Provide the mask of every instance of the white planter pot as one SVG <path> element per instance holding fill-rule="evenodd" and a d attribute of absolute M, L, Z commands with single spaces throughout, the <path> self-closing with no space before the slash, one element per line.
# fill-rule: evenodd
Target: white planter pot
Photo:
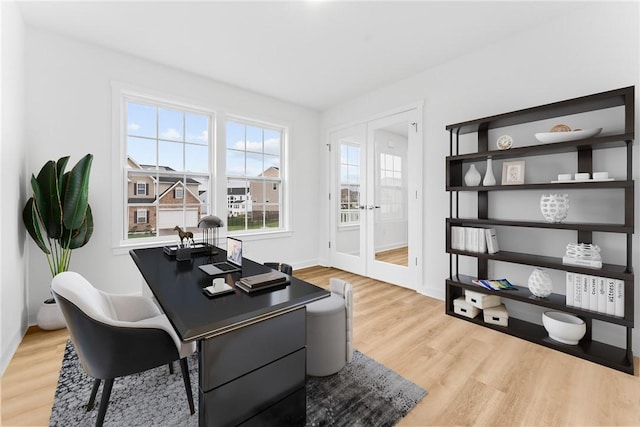
<path fill-rule="evenodd" d="M 42 303 L 37 314 L 37 325 L 44 330 L 54 330 L 64 328 L 66 327 L 66 323 L 60 308 L 56 302 L 51 299 Z"/>

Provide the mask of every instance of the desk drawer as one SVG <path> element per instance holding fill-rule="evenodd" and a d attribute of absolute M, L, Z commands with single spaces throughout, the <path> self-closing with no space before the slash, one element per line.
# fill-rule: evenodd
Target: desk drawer
<path fill-rule="evenodd" d="M 265 416 L 270 414 L 269 407 L 283 400 L 287 403 L 289 396 L 297 396 L 294 402 L 306 402 L 305 380 L 306 376 L 306 348 L 298 351 L 224 385 L 205 393 L 200 389 L 200 407 L 199 411 L 200 425 L 209 427 L 234 426 L 244 422 L 257 415 L 256 422 L 260 419 L 260 413 L 266 410 Z M 297 404 L 291 411 L 297 413 L 297 417 L 290 413 L 280 415 L 285 419 L 304 419 L 305 406 Z"/>
<path fill-rule="evenodd" d="M 201 391 L 207 392 L 252 371 L 305 347 L 306 339 L 305 306 L 294 311 L 266 320 L 208 339 L 202 340 L 199 344 L 199 366 L 207 368 L 199 375 Z"/>

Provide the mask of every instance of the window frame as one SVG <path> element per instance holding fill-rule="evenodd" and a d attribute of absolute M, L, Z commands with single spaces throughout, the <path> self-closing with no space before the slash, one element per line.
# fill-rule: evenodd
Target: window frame
<path fill-rule="evenodd" d="M 228 227 L 229 208 L 232 204 L 237 206 L 242 205 L 248 200 L 253 203 L 248 197 L 233 195 L 228 195 L 229 181 L 245 181 L 247 186 L 252 181 L 260 181 L 263 185 L 263 191 L 267 191 L 275 185 L 279 194 L 279 227 L 247 228 L 245 218 L 245 227 L 241 230 L 227 230 L 227 235 L 240 236 L 251 236 L 270 235 L 282 233 L 290 233 L 290 219 L 291 215 L 288 173 L 290 127 L 287 125 L 264 121 L 233 114 L 225 114 L 221 127 L 224 131 L 224 138 L 220 138 L 220 145 L 224 151 L 222 162 L 224 166 L 225 173 L 224 177 L 225 181 L 223 192 L 227 210 L 226 215 Z M 227 125 L 230 121 L 247 126 L 257 127 L 262 129 L 280 132 L 280 156 L 279 177 L 275 178 L 262 176 L 228 175 L 226 167 L 228 150 L 227 143 Z M 265 206 L 274 204 L 263 200 L 260 204 Z M 252 151 L 247 151 L 245 146 L 245 150 L 235 150 L 246 153 L 256 153 Z M 263 149 L 262 155 L 266 154 Z M 234 200 L 229 198 L 235 196 Z"/>
<path fill-rule="evenodd" d="M 137 103 L 151 105 L 157 108 L 165 108 L 177 110 L 181 112 L 207 116 L 208 122 L 208 146 L 207 172 L 199 172 L 181 171 L 177 174 L 185 177 L 202 176 L 206 179 L 206 190 L 208 194 L 202 205 L 206 206 L 207 212 L 215 212 L 216 201 L 215 163 L 217 144 L 216 126 L 217 114 L 212 109 L 200 106 L 195 103 L 183 100 L 177 97 L 156 92 L 152 90 L 136 88 L 129 85 L 117 82 L 111 82 L 112 96 L 112 143 L 111 147 L 112 157 L 112 205 L 113 209 L 112 220 L 112 247 L 115 254 L 126 253 L 131 247 L 146 247 L 175 242 L 175 235 L 160 235 L 132 239 L 128 237 L 129 220 L 128 185 L 129 180 L 127 162 L 127 102 L 131 101 Z M 144 207 L 148 209 L 158 209 L 159 205 L 156 200 L 156 205 Z M 152 190 L 147 186 L 145 195 L 139 194 L 146 197 Z M 184 209 L 188 209 L 190 204 L 183 204 Z M 151 212 L 147 212 L 148 219 Z M 139 183 L 135 182 L 136 188 Z"/>

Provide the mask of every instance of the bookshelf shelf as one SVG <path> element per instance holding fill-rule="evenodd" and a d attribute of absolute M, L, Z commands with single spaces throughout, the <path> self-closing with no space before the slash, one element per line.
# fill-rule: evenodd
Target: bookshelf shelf
<path fill-rule="evenodd" d="M 446 295 L 446 313 L 455 317 L 628 373 L 634 374 L 631 332 L 634 326 L 634 301 L 635 279 L 632 266 L 632 236 L 634 232 L 634 194 L 635 184 L 632 178 L 632 148 L 634 137 L 634 86 L 446 126 L 450 136 L 450 155 L 446 157 L 446 189 L 450 195 L 450 211 L 445 223 L 446 248 L 450 261 L 450 277 L 445 281 Z M 626 265 L 605 264 L 598 269 L 562 264 L 562 258 L 502 250 L 493 254 L 456 249 L 452 248 L 452 227 L 492 228 L 496 226 L 503 227 L 499 233 L 508 233 L 515 227 L 575 231 L 579 243 L 591 243 L 593 232 L 623 234 L 626 238 Z M 496 261 L 538 267 L 621 280 L 624 288 L 624 316 L 619 317 L 566 304 L 566 295 L 554 293 L 546 298 L 536 298 L 526 287 L 518 286 L 516 291 L 493 291 L 472 283 L 475 278 L 487 278 L 488 264 Z M 573 152 L 577 153 L 577 169 L 581 172 L 593 172 L 593 151 L 607 148 L 621 148 L 626 150 L 626 180 L 573 182 L 561 183 L 541 182 L 518 185 L 464 186 L 464 172 L 471 163 L 484 162 L 489 158 L 500 160 Z M 624 223 L 601 223 L 579 222 L 548 223 L 534 220 L 494 219 L 489 216 L 489 200 L 494 192 L 525 190 L 551 191 L 558 190 L 573 190 L 588 191 L 605 189 L 624 193 L 624 204 L 611 209 L 623 209 Z M 509 126 L 521 125 L 536 121 L 621 106 L 624 113 L 624 129 L 620 133 L 573 141 L 533 145 L 505 150 L 488 150 L 488 130 Z M 498 295 L 502 298 L 540 307 L 571 313 L 583 319 L 587 326 L 587 333 L 577 346 L 561 344 L 550 339 L 543 326 L 511 317 L 507 327 L 484 323 L 481 315 L 472 320 L 454 313 L 453 301 L 464 294 L 466 289 L 487 294 Z M 618 325 L 625 329 L 626 347 L 620 348 L 592 339 L 592 320 Z M 470 218 L 458 218 L 458 192 L 475 193 L 477 198 L 477 216 Z M 459 135 L 476 133 L 478 140 L 477 152 L 459 154 Z M 477 277 L 458 273 L 459 256 L 475 258 L 477 266 Z"/>

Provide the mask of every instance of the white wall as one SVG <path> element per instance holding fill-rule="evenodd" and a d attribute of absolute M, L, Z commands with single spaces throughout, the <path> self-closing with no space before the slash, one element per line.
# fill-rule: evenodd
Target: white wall
<path fill-rule="evenodd" d="M 111 82 L 115 81 L 175 97 L 179 100 L 216 111 L 220 118 L 225 112 L 291 126 L 290 155 L 293 160 L 290 164 L 292 212 L 290 236 L 248 241 L 246 255 L 258 261 L 280 261 L 299 266 L 317 264 L 318 216 L 317 202 L 320 146 L 319 139 L 319 113 L 187 73 L 37 29 L 28 27 L 26 39 L 27 98 L 26 106 L 26 135 L 30 153 L 27 170 L 37 172 L 46 160 L 70 154 L 72 165 L 89 151 L 94 154 L 89 197 L 95 221 L 94 233 L 89 243 L 73 253 L 71 268 L 84 275 L 99 288 L 114 292 L 130 292 L 140 290 L 141 278 L 128 253 L 115 255 L 112 248 L 112 156 Z M 50 278 L 45 259 L 33 242 L 29 241 L 29 318 L 32 323 L 38 306 L 47 296 Z M 226 182 L 220 177 L 217 193 L 225 194 Z M 224 155 L 224 141 L 217 154 Z M 212 51 L 207 53 L 214 55 L 216 47 L 212 45 Z"/>
<path fill-rule="evenodd" d="M 424 99 L 424 218 L 424 275 L 420 292 L 439 298 L 444 298 L 444 281 L 448 274 L 448 256 L 445 252 L 444 225 L 449 203 L 445 187 L 445 158 L 449 153 L 449 137 L 445 129 L 446 125 L 552 102 L 638 84 L 639 80 L 639 22 L 637 2 L 614 2 L 590 3 L 577 3 L 574 13 L 551 20 L 544 26 L 515 36 L 409 78 L 379 89 L 364 96 L 323 112 L 323 131 L 348 123 L 358 121 L 390 109 Z M 636 291 L 636 305 L 635 352 L 640 351 L 640 291 Z M 636 140 L 634 152 L 634 180 L 640 178 L 640 165 Z M 634 237 L 634 270 L 638 271 L 639 237 Z M 636 209 L 636 223 L 640 223 L 640 216 Z M 455 31 L 455 19 L 452 19 L 452 31 Z M 636 95 L 636 113 L 640 96 Z M 422 41 L 416 40 L 417 50 Z M 636 187 L 636 201 L 640 191 Z"/>
<path fill-rule="evenodd" d="M 3 373 L 27 328 L 27 312 L 26 308 L 27 288 L 25 281 L 25 233 L 21 218 L 21 211 L 25 200 L 27 177 L 25 155 L 26 148 L 23 131 L 25 122 L 24 117 L 24 24 L 14 2 L 0 2 L 0 44 L 0 91 L 2 95 L 0 103 L 0 182 L 2 182 L 2 209 L 0 209 L 0 233 L 3 243 L 0 247 L 0 340 L 1 346 L 0 375 Z"/>

